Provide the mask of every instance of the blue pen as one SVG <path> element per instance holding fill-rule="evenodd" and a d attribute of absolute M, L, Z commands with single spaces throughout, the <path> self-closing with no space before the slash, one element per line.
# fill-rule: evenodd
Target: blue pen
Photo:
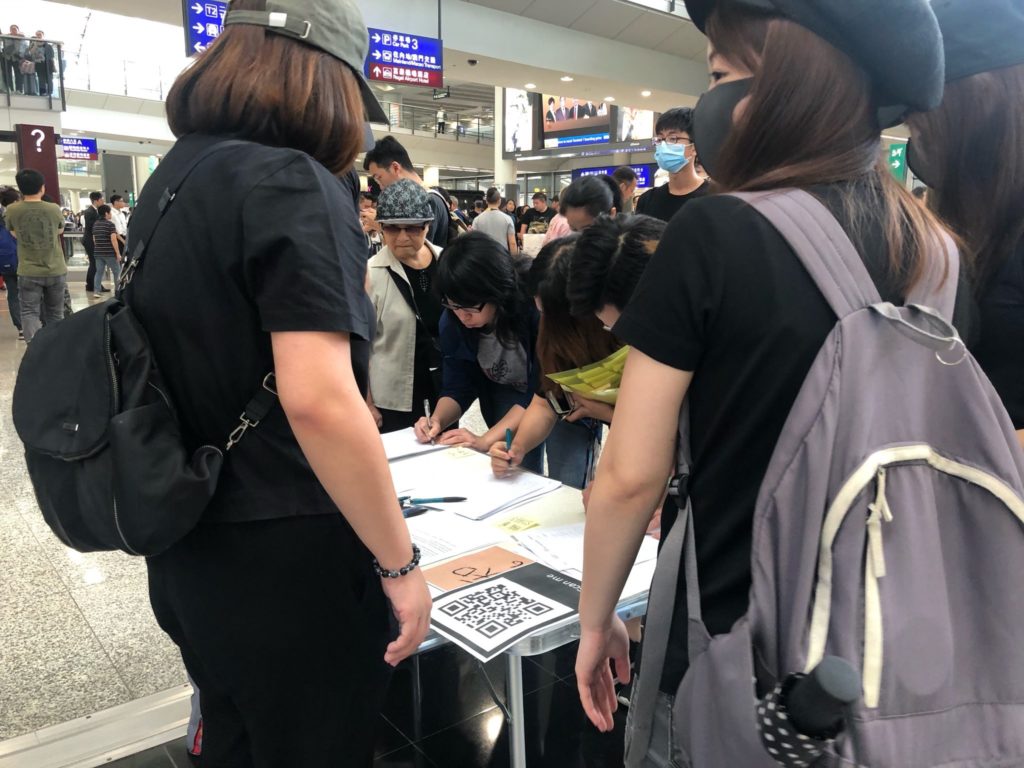
<path fill-rule="evenodd" d="M 513 431 L 511 428 L 507 428 L 505 432 L 505 436 L 506 452 L 510 452 L 512 446 L 513 438 Z M 512 461 L 510 457 L 509 462 L 510 468 L 512 465 Z"/>

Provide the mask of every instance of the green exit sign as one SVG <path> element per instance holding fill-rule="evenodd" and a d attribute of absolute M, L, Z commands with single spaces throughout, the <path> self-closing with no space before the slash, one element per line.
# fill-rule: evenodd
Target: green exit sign
<path fill-rule="evenodd" d="M 895 143 L 889 145 L 888 158 L 888 163 L 890 170 L 895 178 L 900 181 L 905 181 L 907 172 L 906 158 L 907 150 L 907 144 L 903 143 Z"/>

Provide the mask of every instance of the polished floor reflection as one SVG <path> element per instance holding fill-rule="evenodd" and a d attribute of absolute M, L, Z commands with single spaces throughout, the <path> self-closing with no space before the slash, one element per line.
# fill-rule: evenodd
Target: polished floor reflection
<path fill-rule="evenodd" d="M 448 646 L 421 657 L 418 665 L 423 697 L 418 708 L 413 693 L 414 666 L 410 661 L 401 666 L 395 675 L 384 712 L 378 724 L 375 767 L 384 768 L 504 768 L 510 764 L 507 730 L 501 710 L 492 699 L 476 660 Z M 622 766 L 624 710 L 619 711 L 616 731 L 603 735 L 588 724 L 580 706 L 572 670 L 575 658 L 575 644 L 544 655 L 524 660 L 524 675 L 527 763 L 530 768 L 617 768 Z M 188 764 L 181 740 L 108 765 L 124 768 L 171 768 Z M 484 668 L 503 704 L 506 694 L 503 661 L 495 660 Z"/>

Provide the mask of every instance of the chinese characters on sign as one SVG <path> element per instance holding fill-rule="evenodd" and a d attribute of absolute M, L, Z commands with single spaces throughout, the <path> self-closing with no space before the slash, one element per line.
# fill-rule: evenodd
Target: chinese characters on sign
<path fill-rule="evenodd" d="M 63 159 L 86 160 L 97 160 L 98 156 L 97 139 L 91 138 L 61 137 L 59 146 L 61 150 Z"/>
<path fill-rule="evenodd" d="M 637 189 L 645 189 L 653 186 L 653 177 L 657 169 L 656 165 L 643 164 L 645 165 L 634 165 L 630 166 L 637 175 L 638 179 Z M 572 173 L 573 180 L 586 176 L 611 175 L 619 166 L 610 166 L 608 167 L 599 167 L 575 169 Z"/>
<path fill-rule="evenodd" d="M 895 178 L 900 181 L 904 181 L 906 177 L 906 149 L 907 145 L 904 143 L 894 143 L 889 145 L 889 163 L 890 169 Z"/>
<path fill-rule="evenodd" d="M 370 45 L 364 71 L 368 79 L 372 80 L 436 88 L 443 88 L 443 46 L 441 40 L 370 28 L 368 32 Z"/>
<path fill-rule="evenodd" d="M 184 0 L 183 7 L 184 26 L 186 38 L 186 54 L 192 56 L 203 51 L 219 37 L 223 30 L 223 23 L 228 3 L 221 0 L 215 0 L 211 2 L 199 2 L 195 0 Z"/>

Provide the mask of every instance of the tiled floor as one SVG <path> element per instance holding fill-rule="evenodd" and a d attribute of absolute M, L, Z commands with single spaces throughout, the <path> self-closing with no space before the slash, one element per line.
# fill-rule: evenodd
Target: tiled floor
<path fill-rule="evenodd" d="M 26 345 L 18 339 L 6 308 L 6 294 L 0 294 L 0 427 L 0 480 L 4 495 L 0 503 L 0 692 L 0 741 L 66 721 L 169 688 L 186 681 L 177 649 L 157 626 L 148 604 L 144 561 L 117 553 L 81 554 L 67 549 L 56 539 L 42 519 L 34 499 L 10 413 L 15 374 Z M 79 309 L 89 304 L 82 286 L 82 271 L 71 274 L 72 300 Z"/>
<path fill-rule="evenodd" d="M 398 669 L 378 726 L 375 767 L 380 768 L 503 768 L 509 765 L 507 730 L 501 710 L 494 704 L 476 662 L 449 646 L 428 654 L 419 661 L 423 696 L 418 723 L 412 691 L 412 664 L 406 663 Z M 572 671 L 576 649 L 572 646 L 524 661 L 525 716 L 527 741 L 527 764 L 532 768 L 609 768 L 622 765 L 624 713 L 620 712 L 616 732 L 601 735 L 588 724 L 581 710 Z M 108 765 L 120 768 L 168 768 L 185 765 L 184 749 L 181 740 Z M 497 659 L 486 665 L 486 671 L 503 703 L 506 697 L 504 663 Z"/>
<path fill-rule="evenodd" d="M 25 348 L 8 317 L 5 294 L 0 294 L 0 527 L 0 741 L 101 711 L 185 683 L 186 677 L 176 648 L 158 627 L 149 608 L 144 561 L 117 553 L 80 554 L 64 547 L 47 528 L 36 506 L 10 413 L 15 374 Z M 411 663 L 401 667 L 395 676 L 377 736 L 378 766 L 498 767 L 508 765 L 508 746 L 503 716 L 493 701 L 473 660 L 449 647 L 422 657 L 420 670 L 423 694 L 420 718 L 414 716 Z M 524 662 L 529 766 L 621 765 L 621 732 L 603 737 L 584 722 L 571 674 L 575 650 L 569 648 Z M 166 768 L 190 765 L 180 740 L 111 764 L 131 768 Z M 500 698 L 505 696 L 505 668 L 499 659 L 486 667 Z M 73 271 L 69 279 L 76 308 L 89 304 L 82 285 L 83 271 Z M 479 429 L 478 414 L 470 413 L 464 425 Z"/>

